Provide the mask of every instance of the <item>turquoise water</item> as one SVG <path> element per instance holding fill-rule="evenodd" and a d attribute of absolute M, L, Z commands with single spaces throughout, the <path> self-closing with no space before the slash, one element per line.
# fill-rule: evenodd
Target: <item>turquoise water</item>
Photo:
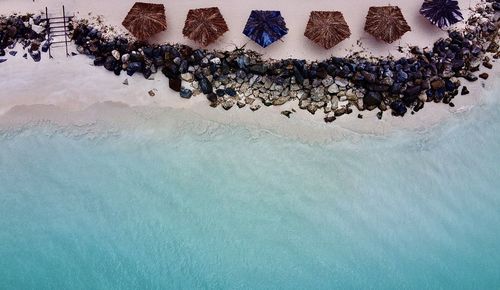
<path fill-rule="evenodd" d="M 0 289 L 308 289 L 356 288 L 361 289 L 498 289 L 500 284 L 500 108 L 496 103 L 488 107 L 479 107 L 427 132 L 400 133 L 385 137 L 365 137 L 354 143 L 348 141 L 327 145 L 315 145 L 269 136 L 250 138 L 245 130 L 234 129 L 211 139 L 188 133 L 171 136 L 146 136 L 132 132 L 100 138 L 88 138 L 34 128 L 0 140 Z"/>

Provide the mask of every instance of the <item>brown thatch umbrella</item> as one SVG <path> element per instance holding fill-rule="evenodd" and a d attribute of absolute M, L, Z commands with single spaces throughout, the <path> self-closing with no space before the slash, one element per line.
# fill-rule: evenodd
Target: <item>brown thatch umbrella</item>
<path fill-rule="evenodd" d="M 399 7 L 395 6 L 383 6 L 381 7 L 370 7 L 366 19 L 365 30 L 376 38 L 384 41 L 388 43 L 391 43 L 400 38 L 407 32 L 411 31 L 410 27 L 407 23 Z"/>
<path fill-rule="evenodd" d="M 150 3 L 136 2 L 131 9 L 122 23 L 122 25 L 134 35 L 138 39 L 144 41 L 148 39 L 152 36 L 167 29 L 167 26 L 165 12 L 165 8 L 163 4 L 154 4 Z"/>
<path fill-rule="evenodd" d="M 341 12 L 333 11 L 312 11 L 304 35 L 313 41 L 326 49 L 329 49 L 335 46 L 342 41 L 348 38 L 351 34 L 349 27 L 344 18 Z"/>
<path fill-rule="evenodd" d="M 228 31 L 228 27 L 218 7 L 212 7 L 210 8 L 202 8 L 189 10 L 185 23 L 183 34 L 190 39 L 200 43 L 204 46 L 206 46 L 213 42 Z"/>

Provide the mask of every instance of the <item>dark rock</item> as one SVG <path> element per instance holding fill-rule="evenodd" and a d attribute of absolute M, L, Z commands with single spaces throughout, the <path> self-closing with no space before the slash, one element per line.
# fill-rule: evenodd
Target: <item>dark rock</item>
<path fill-rule="evenodd" d="M 142 69 L 142 63 L 140 62 L 130 62 L 127 68 L 127 74 L 130 76 L 134 75 L 134 74 Z"/>
<path fill-rule="evenodd" d="M 24 55 L 23 53 L 23 58 L 27 59 L 28 55 L 26 52 Z"/>
<path fill-rule="evenodd" d="M 466 95 L 470 93 L 467 87 L 465 86 L 463 86 L 461 93 L 461 95 Z"/>
<path fill-rule="evenodd" d="M 423 102 L 419 100 L 418 100 L 416 104 L 413 109 L 416 113 L 417 112 L 423 108 L 424 106 L 424 102 Z M 412 113 L 413 115 L 413 110 Z"/>
<path fill-rule="evenodd" d="M 228 96 L 232 97 L 236 96 L 237 93 L 234 88 L 227 88 L 226 87 L 225 92 Z"/>
<path fill-rule="evenodd" d="M 487 73 L 482 73 L 479 75 L 479 79 L 480 78 L 485 80 L 489 78 L 489 74 Z"/>
<path fill-rule="evenodd" d="M 294 74 L 296 82 L 301 85 L 303 84 L 305 79 L 304 78 L 304 77 L 301 72 L 296 68 L 298 67 L 294 67 Z"/>
<path fill-rule="evenodd" d="M 185 88 L 181 88 L 180 93 L 181 98 L 183 98 L 188 99 L 192 97 L 193 93 L 191 90 Z"/>
<path fill-rule="evenodd" d="M 396 80 L 398 82 L 404 83 L 405 82 L 408 80 L 408 75 L 405 71 L 401 70 L 400 69 L 397 73 Z"/>
<path fill-rule="evenodd" d="M 478 77 L 471 73 L 469 73 L 465 75 L 464 78 L 469 81 L 472 82 L 474 82 L 478 80 Z"/>
<path fill-rule="evenodd" d="M 483 66 L 489 69 L 492 69 L 493 67 L 493 65 L 489 62 L 485 62 L 487 61 L 483 62 Z"/>
<path fill-rule="evenodd" d="M 261 75 L 265 74 L 268 70 L 268 69 L 267 65 L 263 64 L 256 64 L 249 67 L 250 72 Z"/>
<path fill-rule="evenodd" d="M 452 102 L 450 102 L 449 105 L 451 107 L 455 107 L 455 104 Z"/>
<path fill-rule="evenodd" d="M 165 66 L 162 70 L 162 72 L 166 77 L 171 78 L 175 78 L 179 76 L 180 74 L 179 67 L 172 63 L 166 65 Z"/>
<path fill-rule="evenodd" d="M 108 70 L 110 71 L 114 71 L 116 63 L 116 59 L 112 56 L 108 56 L 105 61 L 104 63 L 104 67 Z"/>
<path fill-rule="evenodd" d="M 223 89 L 218 89 L 214 92 L 216 93 L 218 97 L 223 97 L 226 93 L 227 92 Z"/>
<path fill-rule="evenodd" d="M 169 86 L 172 90 L 177 92 L 181 92 L 181 90 L 182 80 L 179 78 L 169 78 Z"/>
<path fill-rule="evenodd" d="M 379 111 L 377 114 L 377 117 L 380 121 L 382 119 L 383 115 L 383 111 Z"/>
<path fill-rule="evenodd" d="M 8 60 L 6 59 L 0 59 L 0 63 L 6 62 Z"/>
<path fill-rule="evenodd" d="M 152 73 L 151 68 L 147 67 L 148 68 L 144 68 L 143 71 L 143 75 L 145 79 L 149 79 L 151 77 Z"/>
<path fill-rule="evenodd" d="M 363 115 L 362 114 L 358 114 L 357 118 L 358 116 L 358 119 L 363 119 Z"/>
<path fill-rule="evenodd" d="M 17 55 L 17 51 L 9 51 L 9 54 L 12 56 L 16 56 Z"/>
<path fill-rule="evenodd" d="M 114 70 L 115 71 L 113 71 L 116 76 L 119 76 L 120 75 L 122 71 L 122 67 L 119 65 L 117 65 Z"/>
<path fill-rule="evenodd" d="M 74 52 L 71 52 L 72 57 L 73 56 L 77 56 L 78 54 Z"/>
<path fill-rule="evenodd" d="M 395 100 L 397 101 L 392 102 L 390 106 L 390 107 L 392 110 L 392 114 L 395 116 L 403 116 L 407 113 L 407 109 L 404 103 L 400 100 Z"/>
<path fill-rule="evenodd" d="M 340 108 L 334 111 L 334 115 L 335 117 L 339 117 L 345 114 L 346 114 L 347 110 L 346 108 Z"/>
<path fill-rule="evenodd" d="M 7 55 L 6 54 L 5 50 L 0 48 L 0 57 L 3 56 Z M 1 37 L 0 39 L 1 41 Z"/>
<path fill-rule="evenodd" d="M 382 99 L 382 97 L 380 93 L 378 92 L 368 91 L 370 92 L 366 93 L 363 99 L 363 102 L 366 107 L 377 106 L 381 103 Z"/>
<path fill-rule="evenodd" d="M 106 59 L 103 57 L 96 57 L 94 60 L 94 66 L 103 66 L 105 62 Z"/>
<path fill-rule="evenodd" d="M 284 111 L 283 111 L 280 113 L 288 118 L 290 118 L 290 117 L 292 113 L 291 111 L 286 110 Z"/>
<path fill-rule="evenodd" d="M 39 62 L 41 59 L 41 55 L 40 51 L 36 50 L 37 51 L 32 51 L 30 54 L 30 55 L 35 62 Z"/>
<path fill-rule="evenodd" d="M 11 38 L 15 38 L 16 35 L 18 30 L 17 29 L 15 26 L 8 26 L 6 32 L 7 35 Z"/>
<path fill-rule="evenodd" d="M 216 104 L 218 99 L 216 94 L 214 93 L 211 93 L 207 94 L 207 99 L 211 102 Z"/>
<path fill-rule="evenodd" d="M 364 80 L 369 83 L 374 83 L 376 80 L 376 75 L 372 73 L 365 71 L 363 71 L 362 74 Z"/>
<path fill-rule="evenodd" d="M 182 60 L 180 65 L 179 66 L 179 73 L 182 74 L 188 72 L 189 64 L 188 66 L 188 61 L 186 60 Z"/>
<path fill-rule="evenodd" d="M 203 93 L 207 95 L 213 92 L 213 88 L 211 83 L 209 82 L 207 78 L 203 77 L 199 80 L 199 82 L 200 88 Z"/>
<path fill-rule="evenodd" d="M 51 42 L 47 41 L 42 45 L 42 52 L 44 52 L 44 53 L 48 51 L 50 47 L 50 43 Z"/>
<path fill-rule="evenodd" d="M 436 79 L 431 82 L 431 88 L 435 90 L 437 90 L 445 87 L 445 81 L 441 79 Z"/>
<path fill-rule="evenodd" d="M 336 119 L 336 117 L 334 116 L 326 116 L 324 119 L 325 123 L 331 123 L 335 121 Z"/>

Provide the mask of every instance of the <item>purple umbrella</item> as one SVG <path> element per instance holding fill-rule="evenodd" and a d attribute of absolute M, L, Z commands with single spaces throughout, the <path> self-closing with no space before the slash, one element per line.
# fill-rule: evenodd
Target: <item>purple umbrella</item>
<path fill-rule="evenodd" d="M 289 32 L 283 17 L 281 15 L 280 11 L 263 11 L 253 10 L 251 13 L 244 30 L 243 33 L 251 39 L 260 45 L 265 48 L 280 39 Z"/>
<path fill-rule="evenodd" d="M 425 0 L 419 12 L 424 16 L 431 22 L 436 25 L 441 29 L 459 22 L 464 19 L 457 1 L 452 0 Z"/>

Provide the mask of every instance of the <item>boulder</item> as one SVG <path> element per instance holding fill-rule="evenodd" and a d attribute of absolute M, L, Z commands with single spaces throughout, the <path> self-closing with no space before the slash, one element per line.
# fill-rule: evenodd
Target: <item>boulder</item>
<path fill-rule="evenodd" d="M 140 62 L 132 62 L 128 65 L 127 70 L 127 74 L 130 76 L 134 75 L 136 72 L 142 69 L 142 63 Z"/>
<path fill-rule="evenodd" d="M 395 100 L 397 101 L 392 102 L 390 106 L 390 107 L 392 110 L 392 114 L 395 116 L 399 116 L 403 117 L 407 112 L 407 109 L 404 103 L 400 100 Z"/>
<path fill-rule="evenodd" d="M 169 86 L 172 90 L 177 92 L 181 92 L 182 80 L 179 78 L 169 78 Z"/>
<path fill-rule="evenodd" d="M 199 79 L 199 85 L 202 92 L 207 95 L 213 92 L 213 88 L 211 83 L 210 83 L 206 77 L 203 77 Z"/>
<path fill-rule="evenodd" d="M 382 97 L 380 93 L 378 92 L 368 91 L 363 98 L 363 101 L 364 105 L 368 107 L 377 106 L 382 102 Z"/>
<path fill-rule="evenodd" d="M 104 63 L 104 67 L 108 70 L 110 71 L 114 71 L 116 63 L 116 59 L 112 56 L 108 56 L 105 61 Z"/>

